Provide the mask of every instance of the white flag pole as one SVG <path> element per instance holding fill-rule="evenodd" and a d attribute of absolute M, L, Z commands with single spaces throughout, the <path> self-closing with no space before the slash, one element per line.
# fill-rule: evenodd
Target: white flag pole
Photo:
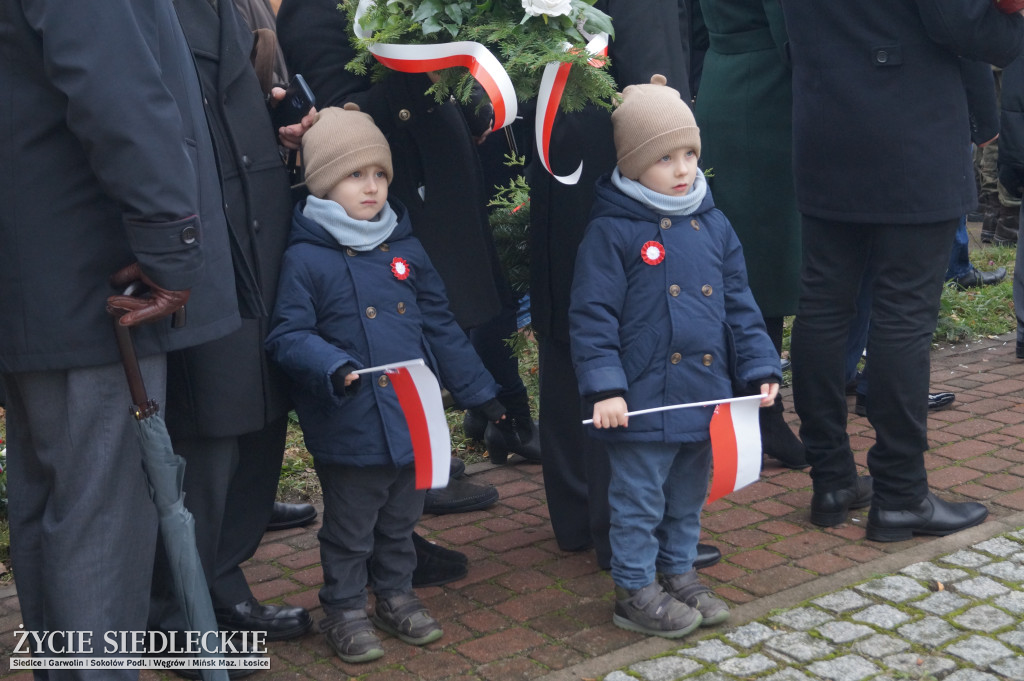
<path fill-rule="evenodd" d="M 628 412 L 624 416 L 632 416 L 658 412 L 685 408 L 706 406 L 757 399 L 762 399 L 766 395 L 760 394 L 709 401 L 671 405 Z M 593 419 L 588 419 L 581 421 L 585 425 L 593 423 Z"/>
<path fill-rule="evenodd" d="M 425 365 L 424 359 L 418 359 L 394 363 L 377 366 L 353 371 L 354 374 L 361 374 L 380 371 L 388 371 L 412 366 Z"/>

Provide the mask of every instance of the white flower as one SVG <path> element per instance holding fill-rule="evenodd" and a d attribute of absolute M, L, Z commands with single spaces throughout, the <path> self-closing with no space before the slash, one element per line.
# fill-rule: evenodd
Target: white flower
<path fill-rule="evenodd" d="M 569 15 L 572 9 L 571 4 L 571 0 L 522 0 L 522 5 L 527 14 L 531 16 L 539 16 L 543 15 L 554 16 Z"/>

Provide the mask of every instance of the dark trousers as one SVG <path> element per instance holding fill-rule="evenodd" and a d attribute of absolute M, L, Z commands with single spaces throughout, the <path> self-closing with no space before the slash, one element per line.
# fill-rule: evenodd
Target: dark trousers
<path fill-rule="evenodd" d="M 596 551 L 598 563 L 603 568 L 610 567 L 611 551 L 608 535 L 610 524 L 608 493 L 610 474 L 608 456 L 603 444 L 586 435 L 577 381 L 571 359 L 569 345 L 555 340 L 539 338 L 538 342 L 540 387 L 540 431 L 543 472 L 548 508 L 557 543 L 562 550 L 577 551 L 593 547 Z"/>
<path fill-rule="evenodd" d="M 131 401 L 121 363 L 93 367 L 7 374 L 2 377 L 7 389 L 7 464 L 11 555 L 17 576 L 18 598 L 26 631 L 92 631 L 95 655 L 102 655 L 104 631 L 139 631 L 146 623 L 151 563 L 156 539 L 157 518 L 141 463 L 142 457 L 138 432 L 127 406 Z M 63 670 L 35 671 L 34 678 L 52 681 L 138 679 L 138 670 Z M 165 355 L 140 358 L 140 367 L 149 396 L 162 402 L 165 390 Z"/>
<path fill-rule="evenodd" d="M 930 368 L 929 354 L 951 242 L 958 223 L 956 218 L 936 223 L 918 224 L 856 224 L 830 221 L 803 215 L 802 291 L 790 347 L 799 364 L 793 378 L 795 408 L 801 420 L 800 436 L 806 447 L 815 491 L 826 491 L 853 484 L 857 473 L 846 430 L 845 349 L 860 287 L 866 273 L 873 280 L 871 322 L 867 345 L 873 373 L 867 398 L 868 418 L 876 432 L 876 443 L 868 453 L 868 466 L 874 481 L 874 504 L 883 509 L 902 509 L 918 504 L 928 491 L 923 455 L 927 447 L 927 397 Z"/>
<path fill-rule="evenodd" d="M 368 582 L 378 598 L 387 598 L 412 591 L 412 574 L 417 562 L 412 535 L 423 509 L 425 491 L 415 489 L 415 472 L 413 466 L 398 468 L 387 466 L 359 467 L 325 464 L 313 460 L 323 490 L 324 510 L 322 527 L 318 534 L 324 583 L 319 595 L 326 615 L 366 607 Z"/>

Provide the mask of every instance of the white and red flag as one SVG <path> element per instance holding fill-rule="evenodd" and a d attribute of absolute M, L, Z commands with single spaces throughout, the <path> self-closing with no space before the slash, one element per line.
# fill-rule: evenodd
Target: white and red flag
<path fill-rule="evenodd" d="M 382 371 L 389 375 L 390 385 L 394 388 L 408 428 L 413 450 L 416 480 L 415 489 L 438 489 L 447 486 L 449 478 L 451 451 L 449 427 L 446 419 L 439 385 L 434 375 L 421 359 L 363 369 L 353 372 L 358 374 Z"/>
<path fill-rule="evenodd" d="M 680 404 L 628 412 L 627 417 L 675 409 L 717 405 L 710 424 L 710 437 L 712 446 L 713 464 L 712 478 L 706 503 L 710 503 L 757 480 L 760 475 L 762 456 L 758 410 L 762 395 L 751 395 L 737 398 Z M 586 419 L 583 424 L 593 423 L 591 419 Z"/>

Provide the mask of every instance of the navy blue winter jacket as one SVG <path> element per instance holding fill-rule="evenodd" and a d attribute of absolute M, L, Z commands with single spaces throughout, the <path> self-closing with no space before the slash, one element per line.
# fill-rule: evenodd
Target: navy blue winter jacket
<path fill-rule="evenodd" d="M 749 289 L 741 245 L 727 219 L 714 205 L 710 190 L 695 214 L 686 216 L 663 216 L 615 189 L 608 174 L 598 180 L 591 220 L 577 255 L 570 308 L 571 349 L 581 394 L 586 397 L 621 391 L 630 411 L 683 403 L 734 397 L 734 389 L 749 392 L 764 382 L 778 382 L 781 378 L 780 360 L 765 330 L 762 317 Z M 681 409 L 631 417 L 627 428 L 589 430 L 595 438 L 616 440 L 686 442 L 707 440 L 713 407 Z M 641 256 L 648 241 L 664 248 L 664 259 L 651 264 Z"/>
<path fill-rule="evenodd" d="M 412 230 L 407 211 L 397 200 L 389 201 L 400 219 L 389 240 L 371 251 L 359 252 L 342 246 L 318 224 L 301 214 L 302 203 L 296 207 L 290 241 L 284 256 L 271 331 L 265 343 L 269 354 L 293 379 L 295 404 L 308 450 L 319 462 L 357 466 L 404 465 L 413 463 L 411 440 L 394 390 L 383 373 L 362 374 L 359 389 L 349 396 L 335 394 L 329 376 L 346 363 L 360 369 L 422 357 L 460 404 L 466 407 L 481 405 L 496 396 L 498 389 L 451 313 L 442 282 Z M 410 275 L 402 280 L 391 267 L 398 258 L 404 260 Z"/>

